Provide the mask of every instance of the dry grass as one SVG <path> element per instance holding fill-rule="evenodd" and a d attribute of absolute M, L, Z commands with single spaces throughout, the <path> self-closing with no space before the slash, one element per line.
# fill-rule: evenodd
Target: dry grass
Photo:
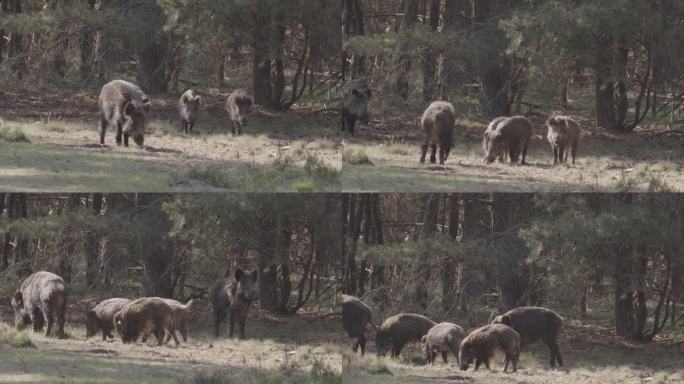
<path fill-rule="evenodd" d="M 421 138 L 418 129 L 413 125 L 411 116 L 403 116 L 374 122 L 371 127 L 360 127 L 355 137 L 345 137 L 345 154 L 363 153 L 366 162 L 372 163 L 374 167 L 360 166 L 353 161 L 345 161 L 342 182 L 345 190 L 356 191 L 370 190 L 376 191 L 427 192 L 457 190 L 461 192 L 511 192 L 534 191 L 538 192 L 623 191 L 684 191 L 684 150 L 680 139 L 669 137 L 656 137 L 640 132 L 624 137 L 619 137 L 602 132 L 586 132 L 579 148 L 577 164 L 553 166 L 551 153 L 540 122 L 536 122 L 538 128 L 529 153 L 527 166 L 494 163 L 490 165 L 484 164 L 481 142 L 481 133 L 485 128 L 484 122 L 462 120 L 458 122 L 455 137 L 455 145 L 444 167 L 419 163 Z"/>

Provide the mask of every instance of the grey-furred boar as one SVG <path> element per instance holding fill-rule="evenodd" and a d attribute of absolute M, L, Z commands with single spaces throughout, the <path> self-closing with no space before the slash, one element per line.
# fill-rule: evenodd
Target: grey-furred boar
<path fill-rule="evenodd" d="M 475 360 L 475 371 L 477 371 L 482 363 L 490 370 L 490 360 L 499 352 L 505 353 L 505 362 L 504 373 L 508 370 L 509 363 L 512 365 L 513 372 L 517 372 L 517 364 L 520 353 L 520 336 L 515 330 L 508 326 L 501 324 L 490 324 L 477 329 L 471 333 L 462 341 L 459 353 L 460 367 L 462 371 L 466 371 L 469 367 L 471 363 Z"/>
<path fill-rule="evenodd" d="M 342 131 L 349 131 L 352 136 L 355 134 L 355 128 L 358 120 L 365 125 L 370 121 L 369 110 L 369 103 L 372 96 L 372 93 L 370 89 L 365 83 L 353 84 L 343 103 L 341 116 L 342 118 Z"/>
<path fill-rule="evenodd" d="M 100 144 L 104 146 L 105 140 L 105 135 L 107 127 L 116 129 L 116 141 L 118 145 L 122 145 L 122 136 L 123 138 L 123 143 L 127 148 L 129 139 L 132 135 L 134 141 L 139 147 L 143 147 L 146 121 L 146 117 L 150 107 L 150 100 L 138 86 L 129 82 L 121 80 L 114 80 L 103 86 L 99 98 L 100 120 Z"/>
<path fill-rule="evenodd" d="M 123 306 L 121 310 L 114 315 L 114 325 L 117 332 L 125 344 L 136 342 L 142 333 L 142 341 L 144 344 L 152 333 L 157 340 L 157 345 L 162 345 L 165 334 L 171 334 L 177 346 L 179 342 L 175 332 L 174 317 L 173 311 L 162 299 L 150 297 L 135 300 Z"/>
<path fill-rule="evenodd" d="M 491 121 L 484 133 L 483 142 L 483 149 L 486 157 L 488 152 L 489 144 L 489 138 L 492 132 L 493 132 L 498 128 L 499 124 L 509 117 L 499 117 Z M 499 163 L 504 163 L 507 158 L 507 147 L 497 156 Z"/>
<path fill-rule="evenodd" d="M 45 323 L 47 327 L 44 335 L 50 336 L 55 323 L 55 316 L 57 321 L 57 328 L 56 335 L 60 338 L 64 338 L 65 315 L 67 304 L 67 289 L 64 280 L 51 272 L 41 271 L 32 274 L 23 280 L 19 288 L 12 297 L 11 304 L 15 312 L 15 324 L 19 331 L 32 324 L 34 332 L 41 332 Z"/>
<path fill-rule="evenodd" d="M 239 338 L 245 339 L 245 325 L 248 311 L 250 306 L 259 297 L 258 278 L 257 269 L 250 273 L 245 273 L 241 269 L 237 269 L 233 278 L 227 278 L 219 280 L 212 289 L 209 297 L 212 307 L 214 318 L 214 329 L 215 337 L 219 337 L 219 333 L 220 325 L 227 315 L 229 315 L 229 337 L 233 337 L 235 322 L 238 321 L 239 331 Z"/>
<path fill-rule="evenodd" d="M 357 297 L 346 295 L 342 295 L 342 318 L 343 326 L 349 337 L 357 339 L 352 349 L 356 353 L 360 346 L 361 355 L 365 355 L 367 325 L 370 324 L 374 330 L 378 330 L 372 320 L 372 313 L 370 307 Z"/>
<path fill-rule="evenodd" d="M 575 164 L 577 150 L 581 134 L 581 130 L 579 124 L 569 116 L 556 116 L 548 119 L 546 123 L 547 127 L 547 139 L 552 148 L 554 159 L 554 165 L 560 163 L 567 162 L 568 155 L 572 155 L 572 164 Z"/>
<path fill-rule="evenodd" d="M 112 338 L 114 337 L 112 333 L 114 329 L 114 316 L 127 304 L 131 302 L 131 299 L 121 298 L 111 298 L 100 302 L 91 310 L 86 313 L 86 338 L 93 337 L 100 329 L 102 332 L 102 340 L 106 341 L 107 337 Z"/>
<path fill-rule="evenodd" d="M 433 364 L 438 353 L 440 353 L 445 364 L 447 363 L 447 357 L 449 352 L 453 353 L 458 363 L 458 358 L 460 345 L 465 336 L 463 328 L 455 324 L 447 322 L 442 322 L 431 328 L 426 335 L 421 338 L 421 345 L 426 356 L 428 363 Z"/>
<path fill-rule="evenodd" d="M 553 311 L 542 307 L 519 307 L 511 310 L 502 315 L 495 317 L 492 321 L 493 324 L 504 324 L 510 326 L 520 334 L 522 345 L 526 345 L 534 342 L 541 341 L 546 344 L 550 352 L 550 365 L 554 368 L 556 360 L 562 368 L 563 362 L 558 343 L 558 337 L 562 328 L 563 323 L 563 319 Z"/>
<path fill-rule="evenodd" d="M 431 150 L 430 163 L 436 163 L 436 156 L 437 146 L 439 146 L 439 159 L 441 166 L 445 163 L 453 146 L 453 132 L 455 124 L 455 109 L 451 103 L 444 101 L 437 101 L 430 104 L 424 112 L 421 121 L 421 128 L 423 132 L 424 138 L 421 148 L 421 163 L 425 163 L 426 155 L 429 147 Z"/>
<path fill-rule="evenodd" d="M 232 135 L 242 135 L 242 129 L 247 123 L 248 116 L 252 113 L 253 100 L 251 96 L 249 96 L 245 90 L 239 89 L 231 93 L 227 99 L 226 108 L 230 116 L 232 124 Z"/>
<path fill-rule="evenodd" d="M 198 303 L 196 300 L 190 300 L 184 305 L 178 301 L 173 299 L 161 298 L 173 311 L 174 315 L 174 319 L 175 329 L 180 332 L 183 340 L 183 342 L 187 343 L 187 335 L 186 322 L 192 317 L 193 313 Z M 166 342 L 168 343 L 170 339 L 170 335 L 167 334 Z"/>
<path fill-rule="evenodd" d="M 186 134 L 188 134 L 192 131 L 198 117 L 200 108 L 201 98 L 200 96 L 196 94 L 194 90 L 188 89 L 180 96 L 178 104 L 179 113 L 181 120 L 181 131 Z"/>
<path fill-rule="evenodd" d="M 376 333 L 376 352 L 378 356 L 385 356 L 388 351 L 391 357 L 396 357 L 400 355 L 402 349 L 407 343 L 416 342 L 420 342 L 422 338 L 436 323 L 425 316 L 418 314 L 406 314 L 402 313 L 388 318 L 383 323 Z"/>
<path fill-rule="evenodd" d="M 484 161 L 491 164 L 501 155 L 502 151 L 508 150 L 511 163 L 517 163 L 521 157 L 521 164 L 526 164 L 527 151 L 533 135 L 533 124 L 529 119 L 523 116 L 513 116 L 499 123 L 498 127 L 489 135 L 489 143 Z"/>

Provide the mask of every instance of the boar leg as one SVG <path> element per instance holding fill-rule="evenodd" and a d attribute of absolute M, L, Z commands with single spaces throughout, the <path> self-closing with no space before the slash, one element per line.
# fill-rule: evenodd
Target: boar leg
<path fill-rule="evenodd" d="M 226 315 L 226 311 L 224 310 L 214 309 L 214 331 L 215 337 L 219 338 L 220 330 L 220 326 L 223 321 L 224 320 Z"/>
<path fill-rule="evenodd" d="M 430 158 L 430 162 L 431 164 L 435 164 L 436 162 L 436 158 L 437 146 L 436 144 L 432 144 L 430 147 L 431 154 Z"/>
<path fill-rule="evenodd" d="M 480 366 L 482 362 L 482 361 L 480 358 L 476 358 L 476 361 L 474 371 L 478 371 Z"/>
<path fill-rule="evenodd" d="M 440 148 L 440 154 L 439 152 L 440 160 L 440 165 L 444 165 L 447 155 L 446 157 L 446 152 L 441 146 Z"/>
<path fill-rule="evenodd" d="M 522 147 L 522 159 L 521 164 L 525 165 L 526 163 L 526 158 L 528 150 L 528 147 L 529 143 L 527 142 L 525 142 Z"/>
<path fill-rule="evenodd" d="M 441 353 L 444 364 L 447 364 L 448 360 L 448 352 L 446 351 L 442 351 Z"/>
<path fill-rule="evenodd" d="M 188 122 L 187 124 L 187 128 L 188 132 L 187 133 L 193 132 L 192 131 L 194 126 L 194 122 Z"/>
<path fill-rule="evenodd" d="M 127 147 L 129 146 L 129 136 L 131 136 L 127 133 L 124 133 L 123 137 L 124 139 L 124 146 Z"/>
<path fill-rule="evenodd" d="M 106 129 L 108 124 L 107 121 L 104 116 L 101 116 L 100 119 L 100 144 L 103 145 L 104 145 L 105 141 L 105 137 Z"/>
<path fill-rule="evenodd" d="M 117 126 L 116 138 L 116 142 L 119 147 L 122 143 L 122 127 L 120 122 Z"/>
<path fill-rule="evenodd" d="M 561 164 L 565 161 L 566 149 L 564 145 L 560 145 L 559 148 L 559 161 Z"/>
<path fill-rule="evenodd" d="M 550 366 L 555 368 L 555 364 L 557 360 L 560 367 L 563 367 L 563 363 L 561 355 L 559 350 L 559 346 L 556 341 L 550 340 L 546 342 L 546 343 L 550 351 Z"/>
<path fill-rule="evenodd" d="M 428 148 L 428 144 L 426 143 L 421 146 L 421 150 L 422 152 L 420 162 L 424 164 Z"/>
<path fill-rule="evenodd" d="M 576 156 L 578 144 L 578 143 L 577 139 L 572 145 L 571 149 L 572 161 L 573 166 L 575 163 Z"/>
<path fill-rule="evenodd" d="M 557 165 L 558 161 L 558 148 L 556 146 L 552 146 L 553 154 L 554 158 L 553 165 Z"/>
<path fill-rule="evenodd" d="M 57 334 L 58 338 L 65 338 L 64 328 L 65 322 L 66 303 L 65 303 L 61 305 L 57 311 L 57 327 L 58 325 Z"/>
<path fill-rule="evenodd" d="M 187 343 L 187 333 L 184 322 L 178 327 L 179 332 L 180 332 L 184 343 Z"/>
<path fill-rule="evenodd" d="M 358 343 L 359 347 L 360 345 L 361 354 L 362 356 L 365 355 L 366 340 L 365 335 L 363 335 L 359 338 Z"/>
<path fill-rule="evenodd" d="M 40 310 L 36 308 L 29 316 L 32 324 L 34 332 L 41 332 L 43 328 L 44 323 L 44 319 L 43 315 Z"/>
<path fill-rule="evenodd" d="M 240 339 L 245 339 L 245 331 L 246 315 L 246 311 L 241 311 L 238 315 L 238 322 L 240 334 Z"/>
<path fill-rule="evenodd" d="M 51 310 L 48 306 L 44 306 L 41 308 L 42 314 L 47 324 L 47 327 L 45 332 L 45 336 L 50 336 L 52 332 L 52 330 L 54 323 L 54 318 L 53 314 Z"/>

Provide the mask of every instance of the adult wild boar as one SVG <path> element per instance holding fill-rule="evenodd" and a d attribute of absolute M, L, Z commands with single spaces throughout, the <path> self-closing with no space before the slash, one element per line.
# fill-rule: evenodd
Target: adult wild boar
<path fill-rule="evenodd" d="M 228 314 L 230 317 L 229 337 L 233 337 L 234 331 L 234 326 L 237 319 L 239 327 L 239 338 L 245 339 L 245 326 L 248 309 L 254 301 L 258 299 L 259 295 L 259 291 L 257 279 L 257 269 L 250 273 L 245 273 L 241 269 L 237 269 L 233 278 L 227 278 L 219 280 L 212 289 L 209 297 L 212 307 L 214 318 L 214 332 L 216 337 L 219 337 L 219 331 L 220 325 Z"/>
<path fill-rule="evenodd" d="M 181 96 L 178 103 L 179 114 L 181 119 L 181 131 L 186 134 L 190 133 L 194 126 L 198 116 L 200 107 L 201 97 L 196 94 L 194 90 L 190 89 L 184 92 Z"/>
<path fill-rule="evenodd" d="M 251 96 L 249 96 L 245 90 L 239 89 L 231 93 L 228 98 L 226 104 L 226 108 L 230 116 L 232 123 L 232 135 L 242 135 L 242 127 L 246 125 L 248 116 L 252 113 L 253 100 Z"/>
<path fill-rule="evenodd" d="M 451 103 L 444 101 L 437 101 L 430 104 L 422 116 L 421 123 L 424 139 L 421 149 L 421 163 L 425 163 L 426 155 L 429 147 L 431 151 L 430 163 L 436 163 L 436 154 L 437 146 L 439 146 L 439 156 L 440 164 L 443 166 L 449 155 L 450 151 L 453 146 L 453 131 L 455 124 L 455 109 Z"/>
<path fill-rule="evenodd" d="M 171 334 L 177 346 L 179 343 L 175 331 L 173 310 L 161 299 L 152 297 L 138 299 L 124 305 L 120 311 L 115 314 L 114 319 L 114 325 L 124 344 L 135 342 L 142 333 L 142 341 L 144 344 L 152 333 L 157 338 L 157 345 L 162 345 L 165 334 Z"/>
<path fill-rule="evenodd" d="M 92 337 L 100 330 L 102 330 L 102 340 L 106 341 L 107 337 L 112 338 L 114 337 L 112 333 L 114 326 L 114 316 L 127 304 L 131 302 L 131 299 L 121 298 L 113 298 L 102 301 L 91 310 L 86 313 L 86 337 L 88 338 Z"/>
<path fill-rule="evenodd" d="M 359 121 L 364 124 L 368 124 L 370 120 L 368 107 L 372 94 L 370 88 L 365 84 L 354 84 L 348 93 L 343 103 L 341 116 L 342 118 L 342 131 L 349 131 L 352 136 L 355 134 L 355 129 L 357 121 Z"/>
<path fill-rule="evenodd" d="M 572 155 L 572 164 L 575 164 L 577 148 L 579 143 L 581 132 L 579 124 L 569 116 L 556 116 L 548 119 L 546 123 L 548 129 L 547 134 L 547 139 L 552 147 L 554 159 L 554 165 L 560 163 L 567 162 L 568 155 Z"/>
<path fill-rule="evenodd" d="M 57 333 L 58 338 L 64 338 L 65 313 L 67 305 L 67 289 L 64 280 L 51 272 L 41 271 L 32 274 L 23 280 L 19 288 L 12 297 L 11 304 L 15 312 L 15 325 L 19 331 L 32 324 L 34 332 L 40 332 L 47 323 L 45 335 L 50 336 L 57 317 Z"/>
<path fill-rule="evenodd" d="M 508 370 L 509 363 L 512 364 L 513 373 L 517 371 L 517 364 L 520 352 L 520 335 L 510 327 L 502 324 L 490 324 L 477 329 L 471 333 L 462 341 L 459 353 L 460 367 L 462 371 L 466 371 L 474 359 L 476 372 L 482 363 L 490 370 L 490 360 L 500 351 L 505 354 L 505 362 L 504 373 Z"/>
<path fill-rule="evenodd" d="M 449 352 L 453 353 L 458 363 L 458 358 L 460 345 L 465 336 L 464 329 L 455 324 L 447 322 L 442 322 L 431 328 L 426 335 L 421 338 L 421 345 L 426 356 L 428 363 L 433 364 L 438 353 L 440 353 L 445 364 L 447 363 L 447 357 Z"/>
<path fill-rule="evenodd" d="M 529 306 L 531 307 L 521 307 L 513 309 L 500 316 L 495 317 L 492 321 L 493 324 L 504 324 L 513 328 L 521 337 L 522 346 L 524 345 L 541 341 L 546 344 L 550 351 L 550 365 L 554 368 L 556 360 L 562 368 L 563 362 L 558 343 L 558 337 L 562 328 L 563 323 L 563 319 L 553 311 L 546 308 Z"/>
<path fill-rule="evenodd" d="M 407 314 L 403 313 L 387 318 L 376 332 L 376 352 L 378 356 L 385 356 L 389 350 L 391 357 L 396 357 L 400 355 L 401 351 L 406 344 L 412 342 L 420 342 L 422 338 L 436 323 L 425 316 L 418 314 Z"/>
<path fill-rule="evenodd" d="M 342 318 L 343 326 L 349 337 L 357 339 L 353 347 L 355 354 L 360 346 L 361 355 L 365 355 L 366 337 L 366 333 L 367 325 L 370 324 L 376 331 L 377 329 L 372 320 L 372 313 L 370 307 L 360 299 L 349 295 L 342 295 Z"/>
<path fill-rule="evenodd" d="M 187 334 L 186 323 L 192 316 L 193 312 L 196 308 L 198 303 L 196 300 L 190 300 L 184 305 L 178 301 L 173 299 L 161 298 L 172 310 L 174 314 L 174 321 L 175 329 L 181 333 L 183 341 L 187 344 Z M 168 343 L 170 339 L 170 335 L 167 334 L 166 342 Z"/>
<path fill-rule="evenodd" d="M 100 120 L 100 144 L 104 145 L 105 141 L 105 135 L 107 127 L 116 129 L 116 139 L 117 145 L 121 145 L 123 136 L 123 143 L 127 148 L 129 139 L 132 135 L 134 141 L 139 147 L 143 147 L 146 120 L 146 116 L 149 111 L 150 105 L 150 100 L 138 86 L 129 82 L 121 80 L 114 80 L 103 86 L 99 98 Z"/>
<path fill-rule="evenodd" d="M 485 158 L 486 163 L 492 163 L 504 150 L 508 149 L 511 163 L 517 163 L 522 154 L 521 164 L 526 164 L 526 158 L 528 149 L 533 133 L 533 125 L 531 121 L 523 116 L 513 116 L 499 123 L 498 127 L 489 135 L 489 143 Z"/>
<path fill-rule="evenodd" d="M 507 117 L 499 117 L 491 121 L 484 133 L 483 142 L 483 149 L 486 157 L 488 152 L 489 144 L 489 136 L 498 128 L 499 124 L 507 119 Z M 498 156 L 498 161 L 503 164 L 507 158 L 507 148 L 504 148 Z"/>

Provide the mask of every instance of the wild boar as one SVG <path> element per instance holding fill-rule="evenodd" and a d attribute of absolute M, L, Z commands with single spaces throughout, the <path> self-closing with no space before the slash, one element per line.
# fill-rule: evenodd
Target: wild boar
<path fill-rule="evenodd" d="M 195 300 L 190 300 L 184 305 L 178 301 L 173 299 L 161 298 L 173 311 L 174 315 L 174 319 L 175 329 L 179 331 L 182 336 L 183 342 L 187 343 L 187 334 L 186 323 L 192 316 L 198 302 Z M 166 344 L 170 339 L 170 335 L 167 334 Z"/>
<path fill-rule="evenodd" d="M 446 365 L 448 353 L 452 352 L 456 358 L 458 363 L 458 358 L 460 345 L 465 336 L 464 329 L 455 324 L 447 322 L 442 322 L 431 328 L 421 341 L 421 345 L 426 356 L 428 363 L 433 364 L 438 352 L 441 353 L 443 361 Z"/>
<path fill-rule="evenodd" d="M 572 164 L 575 164 L 577 150 L 581 133 L 580 125 L 570 117 L 566 116 L 556 116 L 548 119 L 546 124 L 548 129 L 547 134 L 547 139 L 552 147 L 554 159 L 554 165 L 567 161 L 568 154 L 572 156 Z"/>
<path fill-rule="evenodd" d="M 440 165 L 444 165 L 453 146 L 453 132 L 455 124 L 455 109 L 451 103 L 444 101 L 437 101 L 430 104 L 423 114 L 421 121 L 421 127 L 423 132 L 424 138 L 421 148 L 421 163 L 425 163 L 426 155 L 429 147 L 431 151 L 430 163 L 436 163 L 436 154 L 437 146 L 439 146 L 439 153 Z"/>
<path fill-rule="evenodd" d="M 505 354 L 505 363 L 504 372 L 507 372 L 509 364 L 512 364 L 513 373 L 517 371 L 517 364 L 520 353 L 520 335 L 510 327 L 502 324 L 490 324 L 477 329 L 471 333 L 462 341 L 459 353 L 460 366 L 462 371 L 466 371 L 474 359 L 476 372 L 482 363 L 490 370 L 490 360 L 500 351 Z"/>
<path fill-rule="evenodd" d="M 243 126 L 247 125 L 247 118 L 252 112 L 253 100 L 251 96 L 249 96 L 245 90 L 239 89 L 231 93 L 228 98 L 226 104 L 226 108 L 230 116 L 232 123 L 232 135 L 241 135 Z"/>
<path fill-rule="evenodd" d="M 123 306 L 121 310 L 114 315 L 114 325 L 124 344 L 135 342 L 142 333 L 142 343 L 146 342 L 150 334 L 154 334 L 157 340 L 157 345 L 162 345 L 165 334 L 171 334 L 177 346 L 179 343 L 175 331 L 173 310 L 160 298 L 143 298 L 135 300 Z"/>
<path fill-rule="evenodd" d="M 215 337 L 219 337 L 219 333 L 220 325 L 227 315 L 230 315 L 229 337 L 233 337 L 234 331 L 234 326 L 237 319 L 239 327 L 239 338 L 245 339 L 245 326 L 248 310 L 251 305 L 259 296 L 259 291 L 257 279 L 257 269 L 250 273 L 245 273 L 241 269 L 237 269 L 233 278 L 227 278 L 217 281 L 210 293 L 210 300 L 212 307 L 214 318 L 214 329 Z"/>
<path fill-rule="evenodd" d="M 370 88 L 365 84 L 360 83 L 351 87 L 351 91 L 347 95 L 343 103 L 341 116 L 342 118 L 342 131 L 349 131 L 352 136 L 355 134 L 355 129 L 357 121 L 359 121 L 364 124 L 368 124 L 370 120 L 368 105 L 372 96 Z"/>
<path fill-rule="evenodd" d="M 412 342 L 420 342 L 422 338 L 436 323 L 425 316 L 418 314 L 406 314 L 402 313 L 388 318 L 383 323 L 376 333 L 376 352 L 378 356 L 385 356 L 389 350 L 391 357 L 396 357 L 400 355 L 401 351 L 406 344 Z"/>
<path fill-rule="evenodd" d="M 494 324 L 504 324 L 513 328 L 521 337 L 521 343 L 524 345 L 541 341 L 546 344 L 550 351 L 550 365 L 554 368 L 556 360 L 562 368 L 563 364 L 562 357 L 559 350 L 558 339 L 563 323 L 563 319 L 553 311 L 546 308 L 529 306 L 531 307 L 521 307 L 513 309 L 500 316 L 495 317 L 492 322 Z"/>
<path fill-rule="evenodd" d="M 44 335 L 51 336 L 56 316 L 57 320 L 57 335 L 60 339 L 65 337 L 64 328 L 67 303 L 67 289 L 64 280 L 51 272 L 41 271 L 32 274 L 23 280 L 19 288 L 12 297 L 11 304 L 15 312 L 15 326 L 20 330 L 31 324 L 35 333 L 42 331 L 44 324 L 48 324 Z"/>
<path fill-rule="evenodd" d="M 107 127 L 116 128 L 116 141 L 119 146 L 122 144 L 122 136 L 124 146 L 128 146 L 129 137 L 132 136 L 134 141 L 139 147 L 143 147 L 146 121 L 147 114 L 150 108 L 150 100 L 145 94 L 137 85 L 121 80 L 113 80 L 102 87 L 99 99 L 100 119 L 100 144 L 105 145 L 105 135 Z"/>
<path fill-rule="evenodd" d="M 96 305 L 94 308 L 86 313 L 86 337 L 88 338 L 92 337 L 100 330 L 102 330 L 102 340 L 106 341 L 108 337 L 113 338 L 114 321 L 113 321 L 115 314 L 119 312 L 123 307 L 125 305 L 131 302 L 131 299 L 121 298 L 113 298 L 111 299 L 105 300 Z"/>
<path fill-rule="evenodd" d="M 490 164 L 507 149 L 509 153 L 511 163 L 517 163 L 522 154 L 521 164 L 526 164 L 527 151 L 533 135 L 533 125 L 531 121 L 523 116 L 513 116 L 499 123 L 498 127 L 489 135 L 489 143 L 484 161 Z"/>
<path fill-rule="evenodd" d="M 361 355 L 365 355 L 366 337 L 366 328 L 369 323 L 373 329 L 378 330 L 372 320 L 372 313 L 370 307 L 360 299 L 349 295 L 342 295 L 342 316 L 343 326 L 349 337 L 357 339 L 353 347 L 355 354 L 360 346 Z"/>
<path fill-rule="evenodd" d="M 483 144 L 483 149 L 486 157 L 488 152 L 489 144 L 489 136 L 498 128 L 499 124 L 507 119 L 507 117 L 499 117 L 491 121 L 484 133 Z M 502 163 L 506 162 L 508 152 L 506 147 L 501 152 L 497 157 L 499 162 Z"/>
<path fill-rule="evenodd" d="M 200 96 L 196 94 L 194 90 L 190 89 L 181 94 L 178 104 L 179 113 L 181 120 L 181 131 L 186 134 L 189 134 L 192 130 L 199 114 L 201 98 Z"/>

